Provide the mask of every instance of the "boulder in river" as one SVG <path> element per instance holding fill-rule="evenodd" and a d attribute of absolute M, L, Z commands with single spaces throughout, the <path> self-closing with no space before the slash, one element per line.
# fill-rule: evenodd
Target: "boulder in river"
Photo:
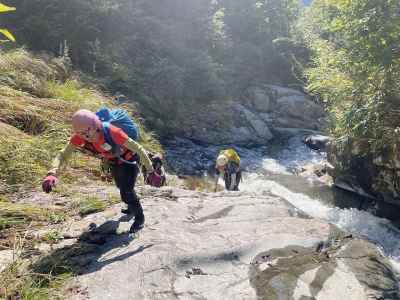
<path fill-rule="evenodd" d="M 313 150 L 320 151 L 325 151 L 326 149 L 327 144 L 331 139 L 330 137 L 322 135 L 314 134 L 316 135 L 308 135 L 303 138 L 303 141 L 305 145 L 306 145 Z"/>

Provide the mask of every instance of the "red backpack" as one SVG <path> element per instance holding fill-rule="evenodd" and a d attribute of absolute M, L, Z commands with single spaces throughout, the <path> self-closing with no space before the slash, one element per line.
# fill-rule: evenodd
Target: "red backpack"
<path fill-rule="evenodd" d="M 160 154 L 152 155 L 154 154 L 149 154 L 149 158 L 151 159 L 154 170 L 154 171 L 146 176 L 145 176 L 144 180 L 146 184 L 156 187 L 160 187 L 166 185 L 166 178 L 164 168 L 163 169 L 162 157 Z"/>
<path fill-rule="evenodd" d="M 155 171 L 146 176 L 146 184 L 156 187 L 160 187 L 164 185 L 165 185 L 165 180 L 166 182 L 165 175 L 161 174 L 158 174 L 157 171 Z"/>

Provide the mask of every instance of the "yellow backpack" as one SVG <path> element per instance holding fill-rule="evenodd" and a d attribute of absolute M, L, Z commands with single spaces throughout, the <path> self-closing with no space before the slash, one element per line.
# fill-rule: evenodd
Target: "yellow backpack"
<path fill-rule="evenodd" d="M 233 149 L 228 149 L 220 151 L 220 155 L 225 155 L 229 160 L 230 161 L 237 162 L 235 163 L 240 164 L 240 158 L 236 151 Z"/>

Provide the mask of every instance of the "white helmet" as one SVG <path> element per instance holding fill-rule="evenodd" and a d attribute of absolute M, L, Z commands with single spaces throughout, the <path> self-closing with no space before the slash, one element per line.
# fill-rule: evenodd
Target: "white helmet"
<path fill-rule="evenodd" d="M 228 158 L 224 155 L 222 154 L 220 155 L 219 155 L 216 161 L 216 165 L 219 167 L 225 166 L 228 162 Z"/>

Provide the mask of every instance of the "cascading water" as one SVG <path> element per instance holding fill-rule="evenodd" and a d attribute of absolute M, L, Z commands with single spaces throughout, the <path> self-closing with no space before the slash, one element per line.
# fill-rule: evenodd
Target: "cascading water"
<path fill-rule="evenodd" d="M 324 163 L 327 156 L 323 153 L 318 153 L 307 148 L 301 141 L 301 137 L 295 137 L 290 139 L 284 147 L 259 147 L 251 149 L 234 146 L 241 157 L 241 164 L 244 171 L 244 179 L 240 186 L 240 191 L 248 191 L 252 193 L 263 193 L 267 192 L 277 195 L 289 202 L 301 211 L 314 218 L 326 220 L 331 223 L 346 231 L 374 242 L 379 246 L 385 256 L 389 257 L 398 271 L 400 264 L 400 230 L 393 225 L 391 221 L 376 216 L 367 211 L 354 208 L 362 205 L 364 199 L 355 195 L 331 188 L 319 182 L 316 177 L 311 176 L 307 178 L 295 175 L 294 170 L 306 165 Z M 188 140 L 176 139 L 167 143 L 167 161 L 178 173 L 190 175 L 207 175 L 208 171 L 212 170 L 215 158 L 220 149 L 233 146 L 232 145 L 218 146 L 205 146 L 195 144 Z"/>

